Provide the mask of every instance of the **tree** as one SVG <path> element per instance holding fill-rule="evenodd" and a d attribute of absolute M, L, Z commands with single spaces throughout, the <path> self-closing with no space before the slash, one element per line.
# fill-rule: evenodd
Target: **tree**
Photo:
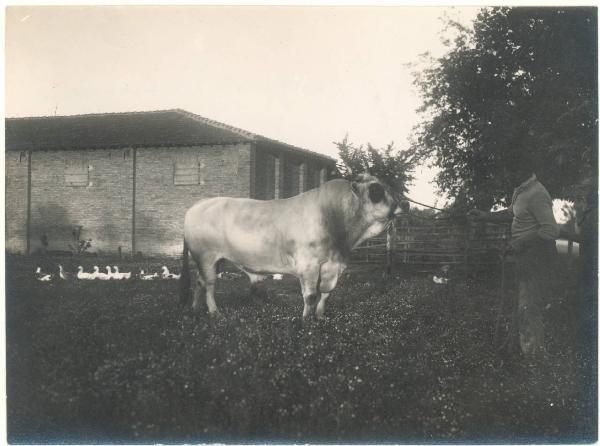
<path fill-rule="evenodd" d="M 385 149 L 376 149 L 368 143 L 366 148 L 361 145 L 357 147 L 348 141 L 347 135 L 342 142 L 335 143 L 338 148 L 339 157 L 341 161 L 337 165 L 338 171 L 343 178 L 351 179 L 361 173 L 368 173 L 375 176 L 392 188 L 396 192 L 403 194 L 407 192 L 407 186 L 414 180 L 413 173 L 416 162 L 414 151 L 410 150 L 403 151 L 399 151 L 394 148 L 393 143 L 388 144 Z"/>
<path fill-rule="evenodd" d="M 92 239 L 82 239 L 81 234 L 84 227 L 80 225 L 73 228 L 72 230 L 73 244 L 69 244 L 69 248 L 70 248 L 74 255 L 80 255 L 84 253 L 88 249 L 91 247 Z"/>
<path fill-rule="evenodd" d="M 447 23 L 457 36 L 448 44 L 448 52 L 438 59 L 430 60 L 427 68 L 416 74 L 415 82 L 424 100 L 419 111 L 424 119 L 413 133 L 413 146 L 421 160 L 428 159 L 441 170 L 436 179 L 439 187 L 451 197 L 472 205 L 488 208 L 495 204 L 508 204 L 514 181 L 513 174 L 522 154 L 527 152 L 534 158 L 538 175 L 553 197 L 567 197 L 568 186 L 597 174 L 597 20 L 595 8 L 578 7 L 510 8 L 482 8 L 471 30 L 452 22 Z"/>

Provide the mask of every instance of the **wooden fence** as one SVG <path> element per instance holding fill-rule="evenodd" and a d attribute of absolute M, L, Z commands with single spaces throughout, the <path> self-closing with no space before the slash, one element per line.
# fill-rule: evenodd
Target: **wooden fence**
<path fill-rule="evenodd" d="M 421 270 L 434 270 L 443 264 L 460 265 L 467 267 L 492 265 L 500 262 L 500 253 L 510 236 L 510 224 L 474 223 L 466 220 L 438 219 L 411 219 L 410 217 L 396 220 L 390 231 L 367 241 L 354 251 L 352 263 L 382 263 L 390 266 L 404 264 L 412 265 Z"/>

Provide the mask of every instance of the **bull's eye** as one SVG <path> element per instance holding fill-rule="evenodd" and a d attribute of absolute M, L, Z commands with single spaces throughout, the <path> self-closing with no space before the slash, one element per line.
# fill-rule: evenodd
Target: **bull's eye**
<path fill-rule="evenodd" d="M 369 185 L 369 196 L 370 200 L 374 203 L 378 203 L 382 201 L 385 195 L 385 191 L 382 185 L 378 183 L 373 183 Z"/>

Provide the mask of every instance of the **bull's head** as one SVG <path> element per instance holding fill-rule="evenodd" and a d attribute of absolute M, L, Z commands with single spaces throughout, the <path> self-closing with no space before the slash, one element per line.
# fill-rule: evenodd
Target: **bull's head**
<path fill-rule="evenodd" d="M 352 191 L 361 201 L 366 214 L 379 221 L 386 220 L 390 220 L 404 212 L 408 212 L 410 208 L 409 202 L 401 198 L 396 194 L 385 184 L 375 177 L 367 174 L 361 174 L 351 183 Z"/>

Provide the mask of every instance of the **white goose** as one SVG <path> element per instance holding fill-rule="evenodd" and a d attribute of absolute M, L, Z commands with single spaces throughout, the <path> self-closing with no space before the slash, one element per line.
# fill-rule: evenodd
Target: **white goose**
<path fill-rule="evenodd" d="M 118 273 L 118 268 L 115 266 L 112 267 L 112 271 L 110 266 L 107 266 L 110 276 L 112 280 L 120 280 L 123 278 L 119 272 Z"/>
<path fill-rule="evenodd" d="M 94 275 L 94 279 L 101 280 L 109 280 L 110 278 L 110 276 L 108 274 L 100 272 L 98 266 L 94 266 L 94 271 L 92 274 Z"/>
<path fill-rule="evenodd" d="M 64 271 L 63 267 L 59 264 L 58 266 L 59 270 L 59 275 L 60 279 L 65 280 L 70 280 L 71 278 L 71 274 Z"/>
<path fill-rule="evenodd" d="M 117 279 L 117 278 L 113 272 L 112 273 L 111 267 L 107 265 L 106 267 L 107 273 L 109 279 Z"/>
<path fill-rule="evenodd" d="M 78 271 L 76 277 L 80 280 L 93 280 L 94 276 L 94 274 L 92 273 L 87 273 L 83 271 L 83 267 L 82 266 L 78 266 Z"/>
<path fill-rule="evenodd" d="M 163 266 L 162 269 L 162 278 L 165 279 L 178 279 L 180 278 L 180 274 L 176 274 L 170 273 L 167 267 L 168 266 Z"/>
<path fill-rule="evenodd" d="M 119 272 L 118 266 L 113 266 L 114 270 L 114 271 L 113 275 L 115 279 L 123 280 L 124 279 L 130 279 L 131 275 L 131 272 L 126 272 L 128 273 L 123 272 Z"/>
<path fill-rule="evenodd" d="M 44 273 L 41 271 L 41 267 L 37 267 L 35 274 L 38 281 L 48 282 L 51 281 L 52 276 L 51 275 L 51 274 Z"/>
<path fill-rule="evenodd" d="M 448 283 L 448 279 L 444 277 L 439 277 L 435 275 L 433 277 L 433 282 L 437 284 L 446 284 Z"/>
<path fill-rule="evenodd" d="M 158 273 L 155 272 L 154 274 L 145 274 L 144 270 L 142 269 L 141 268 L 139 275 L 140 279 L 143 280 L 153 280 L 159 278 Z"/>

